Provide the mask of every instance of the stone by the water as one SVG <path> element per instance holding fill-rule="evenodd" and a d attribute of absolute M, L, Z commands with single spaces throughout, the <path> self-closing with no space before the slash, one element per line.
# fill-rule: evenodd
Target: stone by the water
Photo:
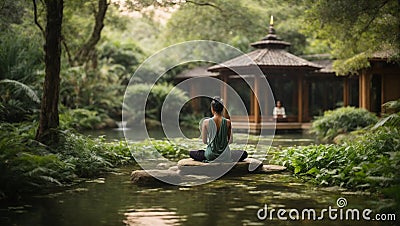
<path fill-rule="evenodd" d="M 275 173 L 285 171 L 287 168 L 285 166 L 275 165 L 263 165 L 262 169 L 259 171 L 262 173 Z"/>
<path fill-rule="evenodd" d="M 182 160 L 178 161 L 178 167 L 181 175 L 197 175 L 216 176 L 223 175 L 227 173 L 232 174 L 245 174 L 260 171 L 263 166 L 262 162 L 256 159 L 250 158 L 245 159 L 244 161 L 235 163 L 236 162 L 228 163 L 219 163 L 213 162 L 207 163 L 196 161 L 190 158 L 182 159 Z"/>
<path fill-rule="evenodd" d="M 166 170 L 136 170 L 131 173 L 131 182 L 136 184 L 143 185 L 161 184 L 165 184 L 164 180 L 165 181 L 173 182 L 173 183 L 177 184 L 181 182 L 181 177 L 178 173 L 178 171 Z"/>
<path fill-rule="evenodd" d="M 275 165 L 264 165 L 261 161 L 252 158 L 248 158 L 241 162 L 233 163 L 214 163 L 216 162 L 207 163 L 196 161 L 187 157 L 187 159 L 179 160 L 177 165 L 164 170 L 157 169 L 151 170 L 136 170 L 131 173 L 131 182 L 140 185 L 152 185 L 167 184 L 165 181 L 171 182 L 175 184 L 186 184 L 186 183 L 207 181 L 213 178 L 225 175 L 229 175 L 233 176 L 238 175 L 242 175 L 252 173 L 262 173 L 260 174 L 278 173 L 286 170 L 287 167 Z"/>
<path fill-rule="evenodd" d="M 168 169 L 168 170 L 173 171 L 178 171 L 179 170 L 178 166 L 173 166 L 169 168 Z"/>

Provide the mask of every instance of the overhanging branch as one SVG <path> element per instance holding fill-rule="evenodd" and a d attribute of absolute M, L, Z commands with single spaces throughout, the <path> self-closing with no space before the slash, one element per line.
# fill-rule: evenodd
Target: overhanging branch
<path fill-rule="evenodd" d="M 44 38 L 45 36 L 45 32 L 43 28 L 38 21 L 37 13 L 37 9 L 36 0 L 32 0 L 34 9 L 34 22 L 40 30 L 43 36 Z"/>
<path fill-rule="evenodd" d="M 190 0 L 186 0 L 185 2 L 193 4 L 200 6 L 209 6 L 214 8 L 222 12 L 223 10 L 219 7 L 218 6 L 208 2 L 199 2 Z"/>

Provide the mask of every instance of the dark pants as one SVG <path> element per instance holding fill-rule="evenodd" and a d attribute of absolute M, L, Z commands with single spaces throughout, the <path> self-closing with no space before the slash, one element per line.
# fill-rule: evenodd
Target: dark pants
<path fill-rule="evenodd" d="M 247 158 L 248 154 L 246 151 L 236 150 L 231 150 L 231 157 L 233 162 L 243 161 L 243 160 Z M 206 160 L 205 155 L 205 151 L 203 150 L 193 150 L 189 152 L 190 157 L 197 161 L 202 161 Z"/>

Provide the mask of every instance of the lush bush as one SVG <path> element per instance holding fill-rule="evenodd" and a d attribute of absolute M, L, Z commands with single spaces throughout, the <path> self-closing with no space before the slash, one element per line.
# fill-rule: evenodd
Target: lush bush
<path fill-rule="evenodd" d="M 0 181 L 0 196 L 13 196 L 28 192 L 34 192 L 46 188 L 53 188 L 59 186 L 64 186 L 72 183 L 81 177 L 92 177 L 108 171 L 115 167 L 125 164 L 134 162 L 129 149 L 124 142 L 114 142 L 108 143 L 102 138 L 93 139 L 77 134 L 66 131 L 59 131 L 61 139 L 59 144 L 52 146 L 46 146 L 34 140 L 33 139 L 37 126 L 35 123 L 31 124 L 14 124 L 2 123 L 0 126 Z"/>
<path fill-rule="evenodd" d="M 62 110 L 62 112 L 59 117 L 60 119 L 60 127 L 63 129 L 74 129 L 78 130 L 103 128 L 109 126 L 104 122 L 110 120 L 107 114 L 100 114 L 96 111 L 79 108 L 77 109 L 66 109 Z"/>
<path fill-rule="evenodd" d="M 127 116 L 129 117 L 129 121 L 137 123 L 144 119 L 139 117 L 143 114 L 143 106 L 140 104 L 146 99 L 146 107 L 144 115 L 146 119 L 161 121 L 161 111 L 162 107 L 167 95 L 169 95 L 170 101 L 168 105 L 164 105 L 164 110 L 167 114 L 171 114 L 171 118 L 174 112 L 189 99 L 185 92 L 178 88 L 174 88 L 174 86 L 170 84 L 164 83 L 153 85 L 149 84 L 141 83 L 129 86 L 125 98 L 125 107 L 127 111 Z M 149 93 L 148 97 L 144 96 Z"/>
<path fill-rule="evenodd" d="M 351 107 L 343 107 L 333 110 L 325 111 L 323 116 L 319 117 L 312 123 L 312 127 L 310 132 L 315 134 L 321 139 L 327 141 L 331 141 L 339 134 L 347 133 L 372 125 L 376 123 L 378 119 L 376 116 L 364 109 Z"/>
<path fill-rule="evenodd" d="M 42 65 L 42 54 L 41 47 L 38 41 L 38 37 L 33 34 L 28 37 L 22 36 L 18 33 L 9 31 L 0 34 L 0 121 L 9 122 L 17 122 L 27 120 L 27 118 L 31 116 L 39 106 L 40 87 L 42 79 L 37 71 Z"/>
<path fill-rule="evenodd" d="M 61 72 L 62 78 L 60 88 L 60 102 L 66 107 L 71 109 L 80 108 L 84 108 L 106 113 L 108 115 L 112 116 L 120 114 L 121 104 L 123 96 L 124 87 L 121 83 L 121 77 L 125 77 L 124 73 L 125 69 L 121 66 L 116 64 L 102 64 L 98 64 L 98 68 L 94 69 L 88 69 L 83 66 L 64 68 Z"/>

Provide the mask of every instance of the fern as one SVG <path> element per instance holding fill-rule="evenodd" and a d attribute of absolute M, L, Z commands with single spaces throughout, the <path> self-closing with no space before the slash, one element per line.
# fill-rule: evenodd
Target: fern
<path fill-rule="evenodd" d="M 34 90 L 27 85 L 21 82 L 14 80 L 6 79 L 2 79 L 4 80 L 0 80 L 0 84 L 11 84 L 22 89 L 27 96 L 32 100 L 37 103 L 40 103 L 40 100 Z"/>

